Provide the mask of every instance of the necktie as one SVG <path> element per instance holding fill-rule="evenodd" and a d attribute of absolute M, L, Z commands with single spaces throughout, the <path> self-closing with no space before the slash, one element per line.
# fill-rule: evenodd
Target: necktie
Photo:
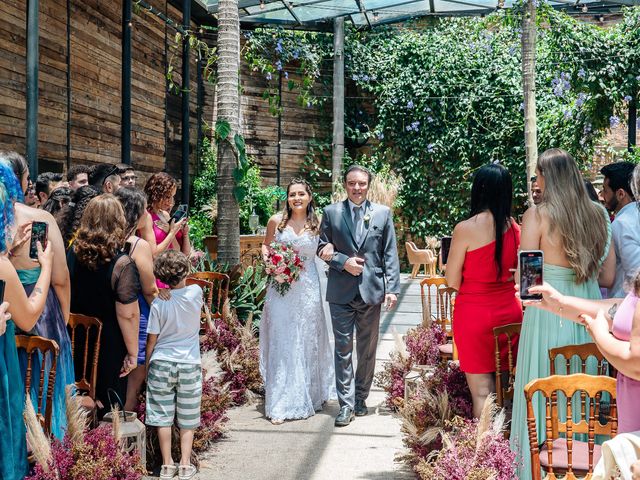
<path fill-rule="evenodd" d="M 362 206 L 357 206 L 353 208 L 354 214 L 354 218 L 355 238 L 357 243 L 360 244 L 364 228 L 362 217 Z"/>

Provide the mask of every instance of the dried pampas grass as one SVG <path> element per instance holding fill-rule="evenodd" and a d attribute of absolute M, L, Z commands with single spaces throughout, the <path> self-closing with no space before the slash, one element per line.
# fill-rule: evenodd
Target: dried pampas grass
<path fill-rule="evenodd" d="M 73 446 L 82 444 L 87 423 L 87 411 L 81 408 L 78 396 L 74 394 L 74 386 L 70 384 L 66 386 L 65 390 L 66 394 L 65 401 L 65 407 L 67 419 L 67 434 Z"/>
<path fill-rule="evenodd" d="M 27 429 L 27 444 L 31 447 L 31 451 L 35 460 L 45 471 L 49 472 L 49 463 L 51 460 L 51 445 L 49 440 L 43 429 L 32 404 L 30 395 L 26 395 L 25 408 L 23 415 Z"/>
<path fill-rule="evenodd" d="M 402 179 L 393 172 L 389 170 L 375 174 L 369 186 L 367 197 L 371 202 L 381 204 L 393 209 L 400 189 L 402 185 Z M 343 182 L 334 182 L 334 192 L 332 195 L 332 203 L 345 200 L 347 197 Z"/>
<path fill-rule="evenodd" d="M 120 441 L 121 437 L 121 433 L 120 424 L 121 421 L 120 416 L 120 409 L 116 406 L 112 406 L 111 412 L 112 414 L 112 429 L 113 437 L 117 440 L 115 441 Z M 126 415 L 126 412 L 123 414 Z"/>
<path fill-rule="evenodd" d="M 395 349 L 398 353 L 403 361 L 409 360 L 409 354 L 407 350 L 406 345 L 402 337 L 394 327 L 392 330 L 394 341 Z"/>

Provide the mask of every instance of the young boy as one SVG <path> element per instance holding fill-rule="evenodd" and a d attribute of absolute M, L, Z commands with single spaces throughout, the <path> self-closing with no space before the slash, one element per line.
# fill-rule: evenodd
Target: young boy
<path fill-rule="evenodd" d="M 198 285 L 185 286 L 186 278 L 190 270 L 190 265 L 186 256 L 177 250 L 167 250 L 159 255 L 154 262 L 154 273 L 157 279 L 169 285 L 171 291 L 170 300 L 155 299 L 151 306 L 147 329 L 148 334 L 146 355 L 147 371 L 146 424 L 158 427 L 158 435 L 163 462 L 160 475 L 161 479 L 173 478 L 177 472 L 180 480 L 186 480 L 194 477 L 197 469 L 190 462 L 194 430 L 200 423 L 200 409 L 202 385 L 199 342 L 200 315 L 203 303 L 203 292 Z M 177 409 L 177 424 L 180 430 L 181 459 L 179 467 L 174 464 L 171 454 L 172 427 Z"/>

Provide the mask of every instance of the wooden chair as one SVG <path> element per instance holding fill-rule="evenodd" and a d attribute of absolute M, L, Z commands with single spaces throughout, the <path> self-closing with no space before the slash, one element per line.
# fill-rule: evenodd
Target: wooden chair
<path fill-rule="evenodd" d="M 412 266 L 411 279 L 416 278 L 419 272 L 421 264 L 424 268 L 424 274 L 428 277 L 436 277 L 436 267 L 437 259 L 434 254 L 430 249 L 418 249 L 414 242 L 406 242 L 405 245 L 409 262 Z"/>
<path fill-rule="evenodd" d="M 203 292 L 203 307 L 201 313 L 201 333 L 204 331 L 208 331 L 213 327 L 208 323 L 213 320 L 213 315 L 211 314 L 213 286 L 212 282 L 197 278 L 188 277 L 186 280 L 186 285 L 199 285 Z"/>
<path fill-rule="evenodd" d="M 615 436 L 617 432 L 616 380 L 606 376 L 598 376 L 579 373 L 568 375 L 556 375 L 531 381 L 524 389 L 526 403 L 532 474 L 533 480 L 541 480 L 541 468 L 546 472 L 545 479 L 554 480 L 563 475 L 565 480 L 590 479 L 593 474 L 593 468 L 600 456 L 600 446 L 595 444 L 595 435 Z M 546 438 L 543 444 L 539 444 L 532 398 L 536 392 L 541 392 L 545 404 Z M 601 424 L 595 412 L 597 400 L 603 392 L 607 392 L 611 399 L 608 422 Z M 566 421 L 561 421 L 558 412 L 558 391 L 566 394 Z M 582 405 L 582 395 L 574 396 L 577 392 L 584 392 L 585 396 L 590 399 L 587 413 L 584 408 L 574 409 L 574 400 L 579 399 Z M 573 439 L 575 434 L 586 434 L 588 439 L 586 442 Z M 579 422 L 573 422 L 573 411 L 581 411 Z"/>
<path fill-rule="evenodd" d="M 53 405 L 53 395 L 56 375 L 57 361 L 59 353 L 59 347 L 55 341 L 38 336 L 16 335 L 16 345 L 18 349 L 25 349 L 27 356 L 27 365 L 25 383 L 26 395 L 31 396 L 32 364 L 34 354 L 40 355 L 39 384 L 37 390 L 37 402 L 34 408 L 45 433 L 50 436 Z M 45 372 L 47 355 L 50 355 L 50 366 L 46 391 L 45 393 Z"/>
<path fill-rule="evenodd" d="M 230 282 L 229 275 L 224 273 L 212 272 L 196 272 L 189 275 L 187 279 L 194 279 L 205 280 L 211 284 L 203 289 L 205 297 L 205 303 L 209 306 L 209 310 L 211 313 L 211 318 L 222 318 L 222 308 L 229 297 L 229 286 Z"/>
<path fill-rule="evenodd" d="M 593 357 L 597 362 L 597 375 L 607 375 L 609 365 L 607 361 L 598 349 L 594 342 L 593 343 L 581 344 L 564 346 L 550 349 L 548 353 L 550 361 L 550 375 L 563 374 L 556 371 L 556 361 L 557 357 L 564 357 L 565 365 L 566 370 L 564 374 L 577 373 L 586 373 L 588 358 Z M 572 371 L 571 366 L 571 361 L 577 356 L 580 360 L 580 372 Z"/>
<path fill-rule="evenodd" d="M 423 319 L 422 325 L 425 326 L 435 323 L 441 326 L 447 334 L 449 341 L 445 344 L 439 346 L 440 351 L 444 360 L 455 360 L 457 357 L 453 335 L 452 324 L 453 310 L 455 302 L 456 290 L 447 286 L 445 277 L 430 277 L 422 280 L 420 284 L 421 288 L 421 295 Z M 435 287 L 435 293 L 432 293 L 432 287 Z"/>
<path fill-rule="evenodd" d="M 100 352 L 100 343 L 102 331 L 102 322 L 97 318 L 84 315 L 71 313 L 68 324 L 68 328 L 70 332 L 72 355 L 74 362 L 76 374 L 76 388 L 81 397 L 80 405 L 89 412 L 88 418 L 96 420 L 95 415 L 97 413 L 96 396 L 97 370 Z"/>
<path fill-rule="evenodd" d="M 504 407 L 507 400 L 513 401 L 516 366 L 515 346 L 513 339 L 517 337 L 519 338 L 522 325 L 520 322 L 493 328 L 495 360 L 496 402 L 499 407 Z M 508 350 L 508 362 L 506 374 L 506 378 L 503 378 L 501 359 L 501 348 L 504 344 L 505 337 Z"/>

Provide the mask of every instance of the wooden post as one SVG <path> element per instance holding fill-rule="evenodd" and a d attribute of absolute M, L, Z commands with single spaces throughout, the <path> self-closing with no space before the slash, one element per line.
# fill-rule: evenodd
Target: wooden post
<path fill-rule="evenodd" d="M 131 51 L 132 9 L 132 0 L 124 0 L 123 5 L 122 30 L 122 70 L 121 75 L 122 83 L 121 90 L 122 94 L 121 147 L 121 160 L 123 164 L 131 165 L 131 79 L 132 57 Z"/>
<path fill-rule="evenodd" d="M 38 87 L 39 65 L 39 22 L 38 18 L 39 8 L 39 0 L 28 0 L 27 5 L 27 33 L 26 64 L 26 156 L 29 164 L 30 176 L 35 180 L 38 174 Z"/>
<path fill-rule="evenodd" d="M 182 41 L 182 87 L 181 91 L 182 99 L 182 114 L 181 118 L 182 128 L 182 138 L 181 193 L 182 203 L 186 204 L 189 203 L 189 184 L 190 178 L 189 173 L 190 133 L 189 129 L 190 111 L 190 107 L 189 103 L 190 99 L 190 51 L 189 36 L 185 33 L 190 30 L 191 12 L 191 0 L 183 0 L 182 4 L 183 12 L 183 28 L 185 31 Z"/>
<path fill-rule="evenodd" d="M 628 149 L 630 152 L 634 149 L 637 144 L 637 99 L 638 97 L 636 93 L 629 103 L 628 124 Z"/>
<path fill-rule="evenodd" d="M 197 92 L 196 97 L 197 101 L 196 118 L 196 171 L 196 175 L 200 173 L 201 153 L 203 136 L 202 129 L 202 118 L 204 103 L 204 91 L 203 68 L 203 60 L 198 53 L 197 64 Z"/>
<path fill-rule="evenodd" d="M 535 175 L 535 170 L 538 156 L 537 145 L 537 123 L 535 88 L 535 73 L 536 37 L 536 9 L 535 0 L 529 0 L 525 2 L 525 10 L 523 15 L 522 34 L 522 67 L 524 102 L 525 153 L 526 155 L 526 181 L 529 199 L 529 203 L 532 204 L 532 199 L 530 178 Z"/>
<path fill-rule="evenodd" d="M 278 80 L 278 122 L 277 145 L 277 151 L 276 174 L 276 185 L 281 187 L 281 156 L 282 134 L 282 72 L 280 70 Z M 280 199 L 277 199 L 277 210 L 280 210 Z"/>
<path fill-rule="evenodd" d="M 333 74 L 333 126 L 332 149 L 332 189 L 335 193 L 336 185 L 341 182 L 342 162 L 344 155 L 344 17 L 334 18 L 334 51 Z"/>

